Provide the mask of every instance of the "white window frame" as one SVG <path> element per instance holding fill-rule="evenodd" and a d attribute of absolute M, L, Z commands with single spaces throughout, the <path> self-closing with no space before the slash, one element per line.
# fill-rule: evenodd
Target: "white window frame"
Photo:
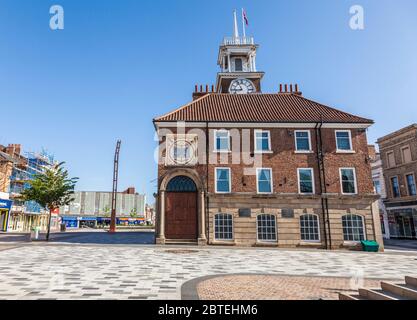
<path fill-rule="evenodd" d="M 227 167 L 216 167 L 215 170 L 215 193 L 218 194 L 227 194 L 231 193 L 231 168 Z M 229 190 L 228 192 L 218 191 L 217 188 L 218 177 L 217 174 L 217 170 L 228 170 L 229 184 Z"/>
<path fill-rule="evenodd" d="M 294 133 L 295 151 L 297 153 L 312 153 L 313 151 L 312 152 L 311 134 L 310 130 L 295 130 Z M 297 133 L 304 133 L 307 132 L 308 134 L 309 146 L 309 150 L 298 150 L 297 141 Z"/>
<path fill-rule="evenodd" d="M 297 172 L 298 188 L 298 193 L 304 195 L 314 195 L 315 193 L 315 186 L 314 169 L 312 168 L 297 168 Z M 302 193 L 301 190 L 300 169 L 301 170 L 308 170 L 311 172 L 312 182 L 312 186 L 313 192 L 311 193 Z"/>
<path fill-rule="evenodd" d="M 225 213 L 219 212 L 213 216 L 213 225 L 214 241 L 221 242 L 233 242 L 235 239 L 234 234 L 234 218 L 233 214 L 229 213 Z M 232 228 L 232 238 L 230 239 L 220 239 L 216 238 L 216 216 L 221 214 L 231 216 Z"/>
<path fill-rule="evenodd" d="M 217 129 L 219 130 L 214 130 L 214 152 L 217 153 L 230 153 L 231 151 L 230 131 L 225 129 Z M 228 146 L 227 150 L 217 149 L 217 134 L 218 132 L 227 133 L 228 145 Z"/>
<path fill-rule="evenodd" d="M 360 243 L 361 241 L 365 241 L 367 240 L 367 236 L 366 227 L 364 216 L 358 214 L 346 213 L 348 214 L 343 214 L 341 218 L 342 226 L 342 234 L 344 243 Z M 343 228 L 343 217 L 345 217 L 346 216 L 356 216 L 360 217 L 362 221 L 362 225 L 364 240 L 345 240 L 345 236 Z"/>
<path fill-rule="evenodd" d="M 351 130 L 335 130 L 335 134 L 336 150 L 337 153 L 355 153 L 354 148 L 353 150 L 352 135 Z M 349 136 L 350 150 L 347 150 L 339 149 L 338 142 L 337 133 L 345 133 L 347 132 Z"/>
<path fill-rule="evenodd" d="M 346 167 L 344 168 L 339 168 L 339 174 L 341 193 L 343 195 L 357 195 L 358 193 L 357 178 L 356 173 L 356 169 L 351 167 Z M 343 170 L 353 170 L 354 177 L 354 181 L 355 193 L 345 193 L 343 190 L 342 169 Z"/>
<path fill-rule="evenodd" d="M 300 233 L 300 238 L 302 242 L 315 243 L 321 243 L 321 234 L 320 221 L 320 217 L 318 214 L 312 213 L 304 213 L 300 215 L 299 220 Z M 317 218 L 318 230 L 318 240 L 303 240 L 301 237 L 302 237 L 301 226 L 301 218 L 302 216 L 306 216 L 308 215 L 314 216 Z"/>
<path fill-rule="evenodd" d="M 268 153 L 272 153 L 271 140 L 271 134 L 269 130 L 265 130 L 257 129 L 258 130 L 254 130 L 254 147 L 255 153 L 260 154 Z M 256 134 L 259 133 L 268 133 L 268 145 L 269 149 L 267 150 L 258 150 L 257 147 L 257 139 Z"/>
<path fill-rule="evenodd" d="M 256 180 L 257 194 L 272 194 L 274 193 L 273 182 L 273 173 L 272 168 L 256 168 Z M 261 171 L 262 170 L 269 170 L 270 172 L 270 176 L 271 182 L 270 180 L 271 186 L 271 192 L 260 192 L 259 189 L 259 171 Z"/>
<path fill-rule="evenodd" d="M 264 243 L 278 243 L 278 229 L 277 220 L 277 216 L 273 214 L 264 213 L 260 213 L 256 215 L 256 228 L 257 238 L 257 242 Z M 274 217 L 275 227 L 275 240 L 269 240 L 259 239 L 259 230 L 258 217 L 264 215 L 266 215 Z"/>

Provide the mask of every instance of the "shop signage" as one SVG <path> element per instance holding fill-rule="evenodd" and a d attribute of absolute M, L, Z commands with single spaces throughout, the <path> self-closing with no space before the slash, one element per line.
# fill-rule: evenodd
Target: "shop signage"
<path fill-rule="evenodd" d="M 3 209 L 10 210 L 12 205 L 12 201 L 10 200 L 6 200 L 0 199 L 0 209 Z"/>

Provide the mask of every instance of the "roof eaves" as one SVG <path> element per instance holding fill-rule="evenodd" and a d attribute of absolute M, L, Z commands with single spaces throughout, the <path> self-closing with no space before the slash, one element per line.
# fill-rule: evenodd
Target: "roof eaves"
<path fill-rule="evenodd" d="M 153 119 L 153 121 L 154 123 L 160 121 L 167 121 L 162 119 L 170 116 L 171 115 L 181 111 L 194 104 L 202 100 L 207 98 L 208 96 L 212 95 L 211 93 L 207 93 L 207 94 L 194 100 L 189 103 L 178 108 L 166 114 Z"/>
<path fill-rule="evenodd" d="M 360 123 L 367 123 L 374 124 L 374 120 L 369 119 L 357 116 L 347 112 L 343 111 L 340 110 L 333 107 L 328 106 L 310 99 L 303 97 L 303 96 L 292 93 L 291 94 L 291 95 L 297 98 L 305 100 L 311 103 L 314 103 L 321 106 L 332 110 L 337 112 L 341 112 L 345 114 L 356 118 L 359 120 L 363 120 L 363 122 L 361 121 Z M 340 121 L 335 121 L 333 122 L 326 122 L 329 123 L 337 123 Z"/>

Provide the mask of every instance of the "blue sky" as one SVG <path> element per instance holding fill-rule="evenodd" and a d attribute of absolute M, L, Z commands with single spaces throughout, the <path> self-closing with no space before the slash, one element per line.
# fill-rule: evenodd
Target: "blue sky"
<path fill-rule="evenodd" d="M 152 118 L 190 101 L 195 83 L 211 84 L 215 81 L 218 46 L 223 36 L 232 35 L 232 12 L 234 8 L 246 7 L 250 23 L 247 33 L 253 35 L 260 46 L 257 61 L 257 68 L 266 72 L 263 84 L 264 92 L 277 92 L 279 83 L 298 83 L 305 97 L 375 120 L 376 124 L 369 130 L 369 143 L 375 142 L 378 137 L 417 121 L 417 1 L 413 0 L 321 0 L 258 0 L 254 1 L 212 0 L 107 1 L 89 0 L 0 0 L 0 144 L 21 143 L 26 150 L 33 151 L 45 148 L 54 154 L 57 159 L 65 161 L 72 175 L 80 177 L 78 190 L 111 190 L 114 143 L 121 138 L 120 189 L 132 186 L 150 195 L 155 191 L 156 165 L 153 158 L 155 145 Z M 349 8 L 355 4 L 363 5 L 365 12 L 365 31 L 354 31 L 349 28 Z M 63 6 L 65 13 L 65 30 L 53 31 L 49 28 L 49 7 L 55 3 Z"/>

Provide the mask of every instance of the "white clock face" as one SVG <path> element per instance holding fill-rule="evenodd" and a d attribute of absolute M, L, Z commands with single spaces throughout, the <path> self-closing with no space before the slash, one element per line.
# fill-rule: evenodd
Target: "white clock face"
<path fill-rule="evenodd" d="M 234 94 L 248 94 L 257 92 L 255 87 L 251 81 L 246 79 L 237 79 L 232 81 L 230 86 L 229 89 L 229 93 Z"/>
<path fill-rule="evenodd" d="M 176 140 L 171 146 L 169 151 L 169 155 L 171 162 L 180 165 L 185 165 L 189 164 L 193 161 L 195 153 L 194 147 L 192 143 L 188 141 L 184 140 Z"/>

